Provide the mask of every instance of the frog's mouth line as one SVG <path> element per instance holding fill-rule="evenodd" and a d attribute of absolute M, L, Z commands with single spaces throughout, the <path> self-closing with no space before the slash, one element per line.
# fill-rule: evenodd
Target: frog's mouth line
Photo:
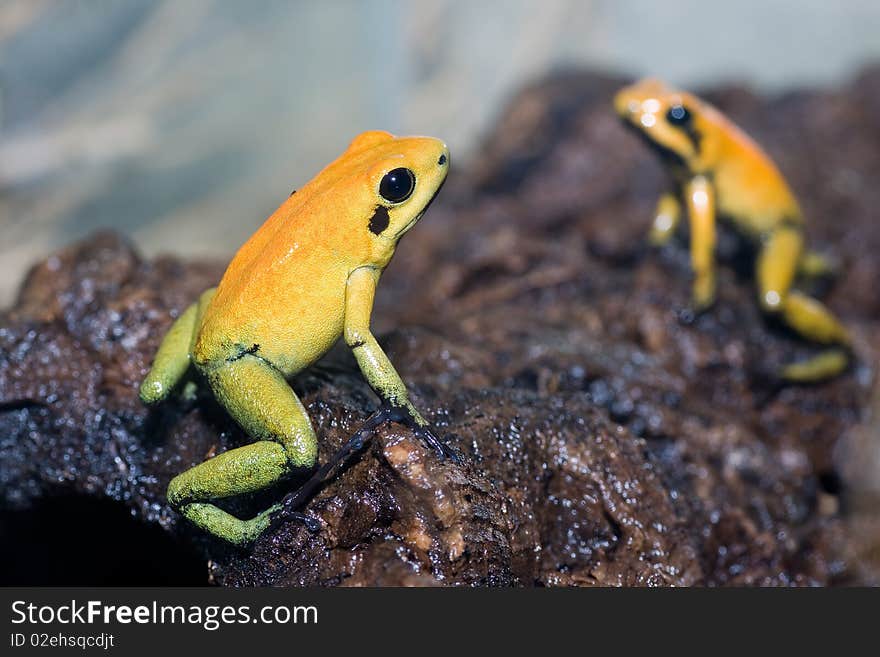
<path fill-rule="evenodd" d="M 395 235 L 394 240 L 398 240 L 407 232 L 422 218 L 436 198 L 447 180 L 448 176 L 445 176 L 443 180 L 437 188 L 429 200 L 424 206 L 422 211 L 418 214 L 409 222 Z"/>

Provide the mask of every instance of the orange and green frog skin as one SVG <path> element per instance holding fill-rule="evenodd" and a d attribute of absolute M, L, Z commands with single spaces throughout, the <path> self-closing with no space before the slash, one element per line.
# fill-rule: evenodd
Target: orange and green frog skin
<path fill-rule="evenodd" d="M 737 233 L 757 246 L 756 275 L 759 302 L 764 312 L 775 316 L 807 340 L 835 346 L 808 360 L 783 367 L 781 379 L 793 382 L 813 382 L 831 377 L 846 369 L 850 355 L 850 334 L 822 303 L 793 288 L 798 276 L 808 277 L 828 273 L 830 266 L 821 256 L 805 249 L 803 214 L 793 194 L 777 167 L 757 144 L 715 108 L 691 94 L 674 89 L 655 79 L 645 79 L 617 92 L 613 106 L 626 125 L 636 131 L 658 152 L 674 183 L 672 191 L 660 196 L 649 240 L 656 245 L 665 244 L 676 231 L 685 208 L 689 222 L 691 263 L 694 274 L 692 302 L 698 312 L 714 303 L 716 279 L 715 270 L 716 218 L 727 220 Z"/>
<path fill-rule="evenodd" d="M 351 349 L 366 380 L 387 406 L 394 408 L 435 441 L 423 417 L 410 402 L 405 385 L 369 329 L 376 284 L 401 238 L 420 218 L 448 175 L 449 153 L 443 142 L 429 137 L 397 137 L 376 130 L 359 135 L 338 159 L 286 200 L 237 252 L 217 287 L 208 290 L 175 321 L 164 338 L 140 390 L 141 400 L 151 405 L 167 397 L 192 365 L 207 380 L 216 398 L 255 442 L 220 454 L 180 474 L 170 482 L 167 493 L 170 504 L 195 525 L 240 546 L 251 542 L 267 528 L 282 505 L 277 504 L 250 519 L 242 520 L 214 505 L 220 499 L 263 489 L 316 464 L 317 439 L 306 410 L 286 380 L 318 360 L 342 337 Z"/>

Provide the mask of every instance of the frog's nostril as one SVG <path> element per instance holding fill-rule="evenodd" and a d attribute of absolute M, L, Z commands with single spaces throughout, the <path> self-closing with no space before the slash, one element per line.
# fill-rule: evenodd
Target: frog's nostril
<path fill-rule="evenodd" d="M 438 165 L 442 166 L 446 164 L 447 162 L 447 157 L 445 153 L 441 154 L 438 160 Z"/>

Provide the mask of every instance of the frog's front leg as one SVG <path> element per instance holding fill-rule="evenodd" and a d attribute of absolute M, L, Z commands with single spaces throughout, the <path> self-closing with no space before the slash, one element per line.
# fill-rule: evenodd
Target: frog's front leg
<path fill-rule="evenodd" d="M 700 175 L 693 178 L 684 187 L 684 197 L 688 209 L 691 243 L 690 247 L 692 268 L 694 273 L 692 300 L 695 310 L 700 311 L 706 309 L 714 302 L 716 281 L 715 262 L 716 232 L 715 193 L 711 182 L 704 176 Z"/>
<path fill-rule="evenodd" d="M 665 246 L 673 236 L 680 223 L 681 215 L 681 204 L 676 193 L 668 192 L 662 195 L 657 203 L 655 214 L 651 229 L 649 235 L 649 243 L 654 246 Z"/>
<path fill-rule="evenodd" d="M 192 345 L 206 307 L 216 292 L 216 288 L 210 288 L 201 295 L 198 301 L 189 306 L 174 322 L 164 337 L 156 354 L 151 368 L 140 387 L 140 398 L 146 404 L 154 404 L 166 398 L 170 392 L 183 378 L 191 364 L 190 354 Z"/>
<path fill-rule="evenodd" d="M 242 545 L 253 541 L 269 526 L 272 516 L 281 506 L 275 505 L 248 520 L 240 519 L 214 505 L 213 501 L 236 495 L 255 492 L 267 488 L 293 473 L 297 468 L 313 468 L 317 454 L 317 441 L 305 408 L 279 371 L 256 355 L 247 354 L 213 367 L 203 367 L 217 398 L 233 417 L 257 442 L 225 452 L 175 477 L 169 484 L 167 495 L 170 504 L 196 525 L 232 543 Z"/>
<path fill-rule="evenodd" d="M 344 331 L 345 341 L 352 351 L 366 380 L 388 408 L 397 414 L 395 418 L 410 424 L 416 434 L 442 456 L 457 459 L 455 453 L 432 433 L 427 422 L 409 400 L 406 387 L 390 361 L 370 331 L 370 319 L 380 270 L 370 267 L 362 267 L 355 270 L 349 277 L 346 288 Z"/>

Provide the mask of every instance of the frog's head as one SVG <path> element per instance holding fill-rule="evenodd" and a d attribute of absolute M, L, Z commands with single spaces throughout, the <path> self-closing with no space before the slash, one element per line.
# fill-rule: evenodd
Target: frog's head
<path fill-rule="evenodd" d="M 704 103 L 691 94 L 671 88 L 659 80 L 648 78 L 620 90 L 614 97 L 614 108 L 625 124 L 646 139 L 666 160 L 674 165 L 683 166 L 692 171 L 699 169 L 703 145 L 702 140 L 707 131 L 708 125 Z"/>
<path fill-rule="evenodd" d="M 346 161 L 354 176 L 353 193 L 355 197 L 352 208 L 357 208 L 351 218 L 353 224 L 347 228 L 361 235 L 361 242 L 369 253 L 366 260 L 383 266 L 391 256 L 398 241 L 422 216 L 446 179 L 450 164 L 449 150 L 442 141 L 429 137 L 396 137 L 383 131 L 370 131 L 356 137 L 340 160 Z"/>

